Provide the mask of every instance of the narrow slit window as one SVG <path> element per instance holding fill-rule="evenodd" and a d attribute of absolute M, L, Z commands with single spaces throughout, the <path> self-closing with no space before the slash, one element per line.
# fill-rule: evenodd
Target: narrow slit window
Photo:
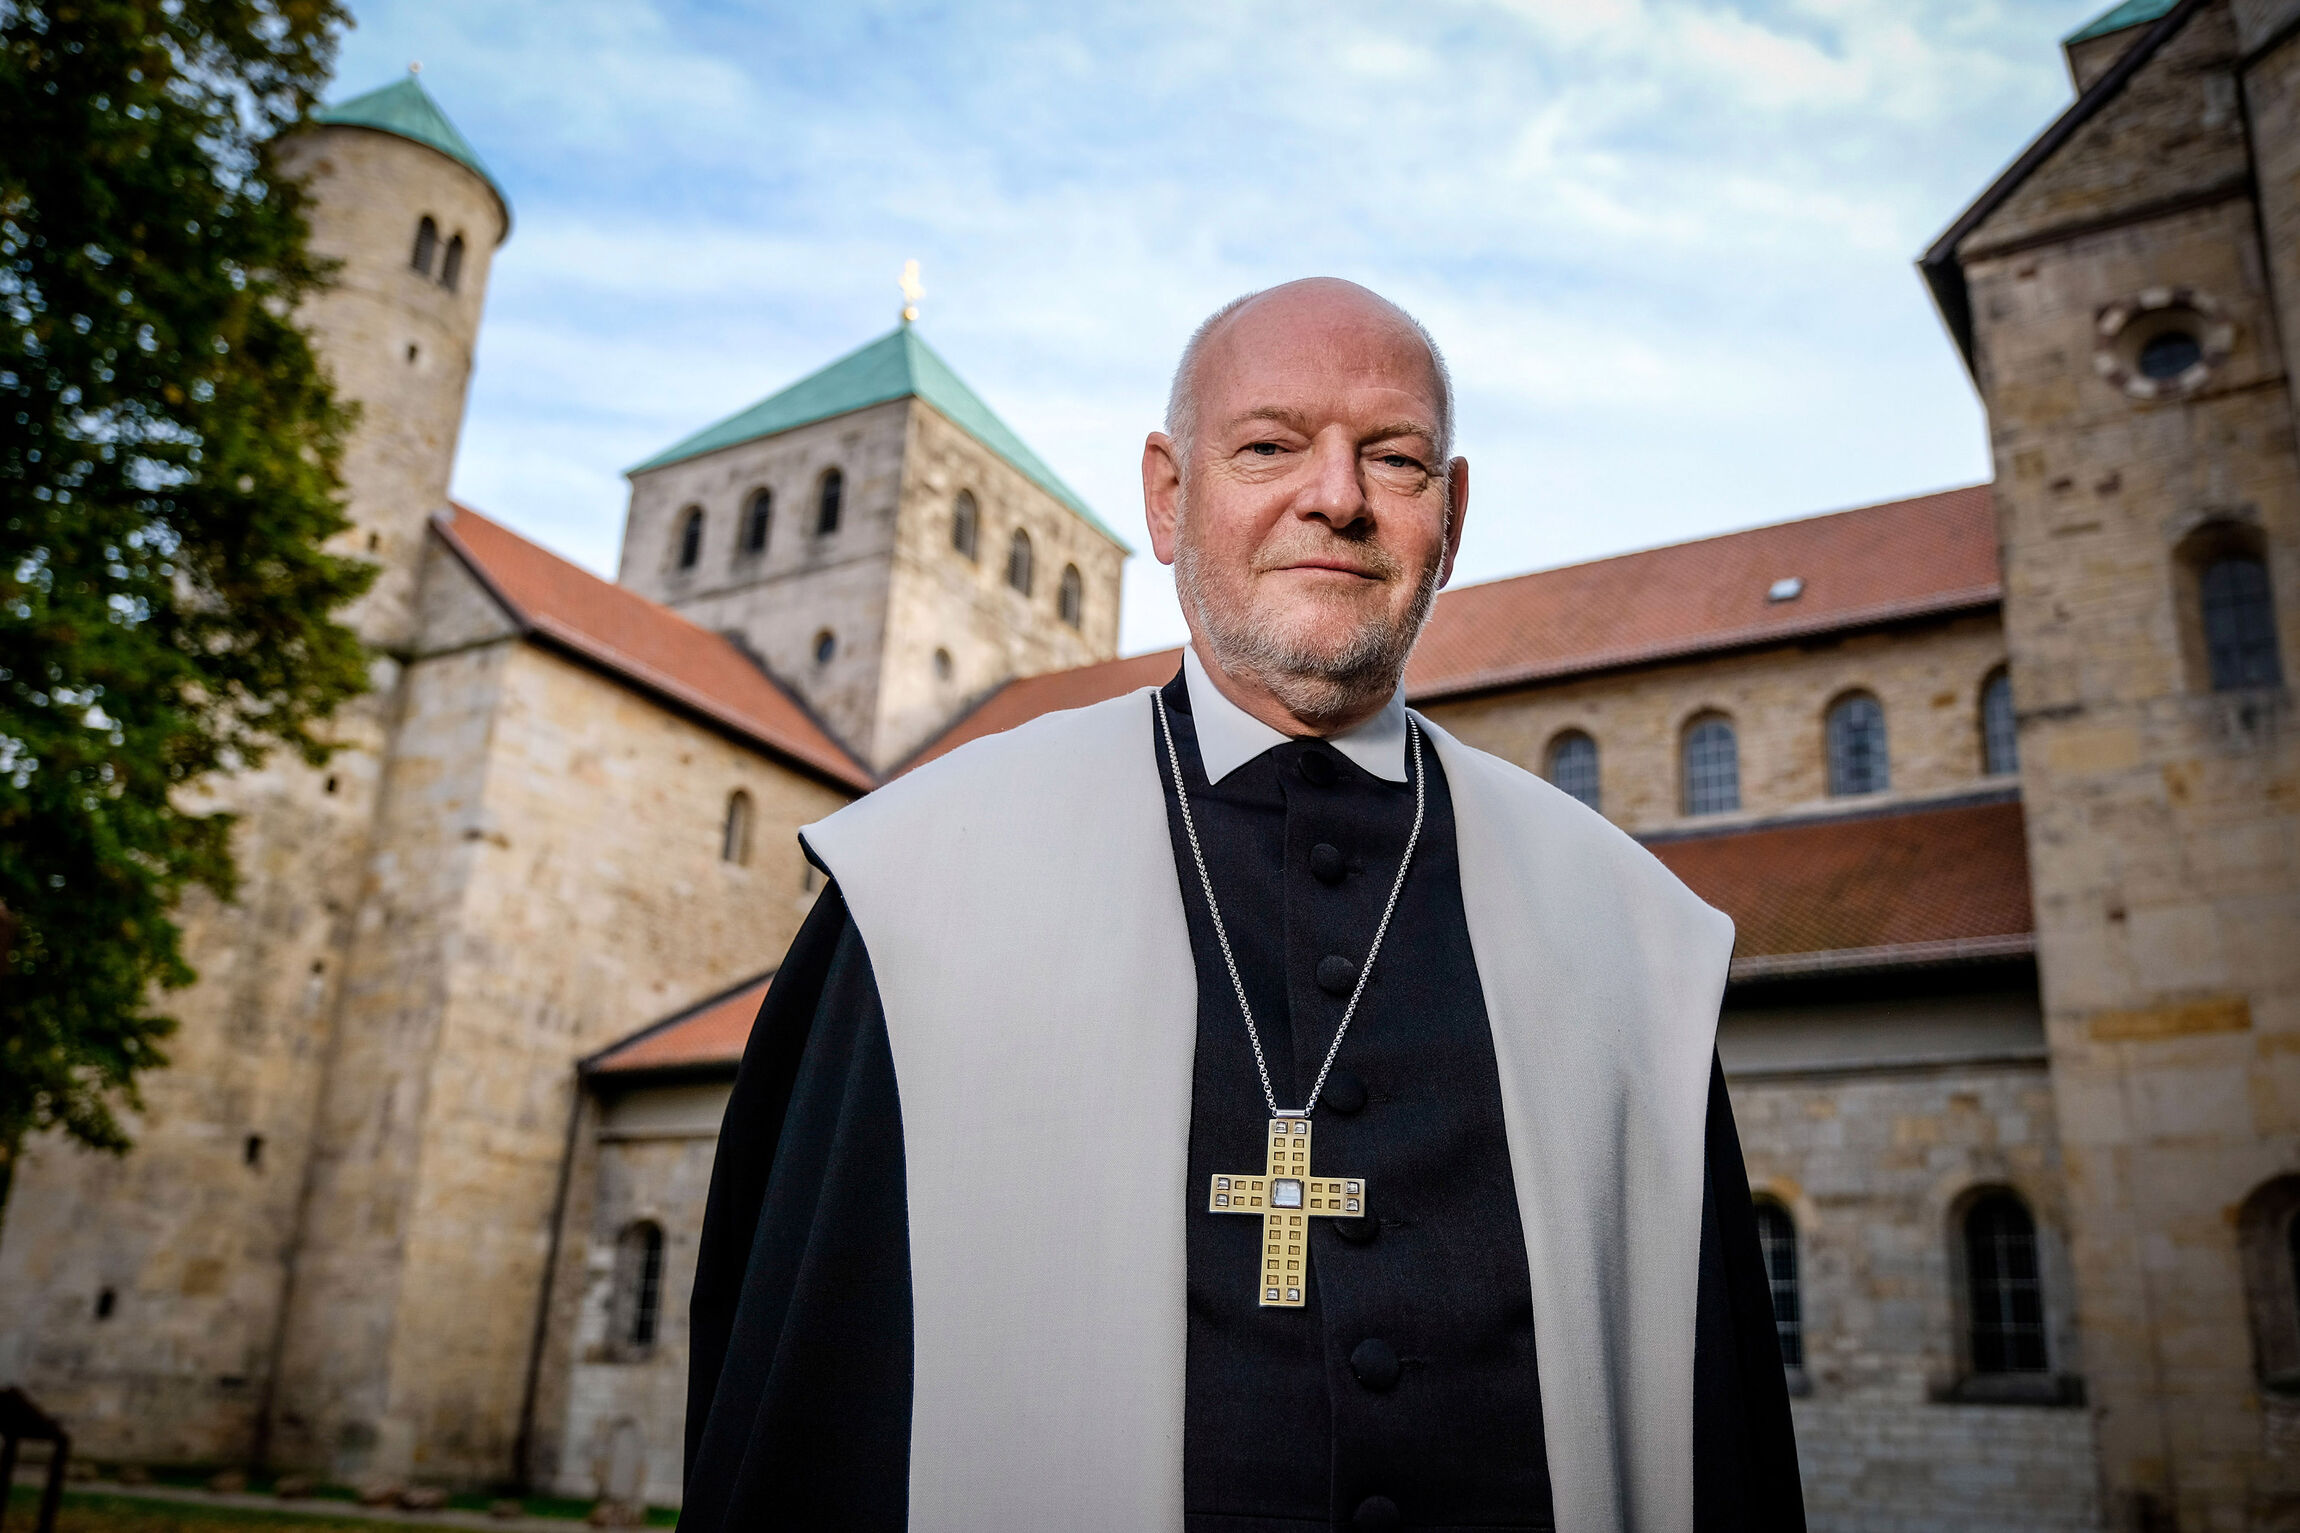
<path fill-rule="evenodd" d="M 1798 1246 L 1795 1224 L 1787 1209 L 1771 1201 L 1759 1201 L 1755 1208 L 1759 1245 L 1767 1275 L 1777 1335 L 1784 1367 L 1801 1368 L 1804 1363 Z"/>
<path fill-rule="evenodd" d="M 2199 593 L 2212 689 L 2226 691 L 2281 685 L 2282 678 L 2273 601 L 2265 560 L 2247 555 L 2233 555 L 2214 560 L 2201 571 Z"/>
<path fill-rule="evenodd" d="M 410 267 L 427 278 L 432 275 L 432 269 L 438 245 L 438 231 L 434 219 L 427 215 L 419 219 L 410 259 Z"/>
<path fill-rule="evenodd" d="M 2025 1205 L 2013 1193 L 2000 1191 L 1983 1195 L 1967 1212 L 1964 1223 L 1968 1292 L 1971 1367 L 1976 1374 L 2042 1373 L 2047 1369 L 2043 1300 L 2035 1222 Z"/>
<path fill-rule="evenodd" d="M 1593 810 L 1601 809 L 1599 746 L 1590 735 L 1580 730 L 1569 730 L 1556 737 L 1549 747 L 1546 777 L 1553 785 Z"/>
<path fill-rule="evenodd" d="M 744 552 L 751 555 L 763 554 L 768 547 L 772 514 L 772 495 L 768 489 L 760 489 L 753 493 L 747 504 L 743 529 L 741 547 Z"/>
<path fill-rule="evenodd" d="M 1826 726 L 1829 790 L 1832 796 L 1855 796 L 1885 791 L 1889 785 L 1889 761 L 1884 710 L 1873 694 L 1857 693 L 1839 700 L 1828 710 Z"/>
<path fill-rule="evenodd" d="M 1083 606 L 1083 583 L 1081 574 L 1075 565 L 1066 565 L 1059 586 L 1059 615 L 1063 623 L 1075 629 L 1082 628 Z"/>
<path fill-rule="evenodd" d="M 1990 775 L 2010 774 L 2018 771 L 2017 725 L 2009 674 L 2000 669 L 1984 683 L 1981 696 L 1981 720 L 1984 771 Z"/>
<path fill-rule="evenodd" d="M 677 567 L 682 570 L 693 569 L 699 561 L 702 548 L 705 519 L 703 510 L 698 506 L 688 510 L 681 525 L 677 554 Z"/>
<path fill-rule="evenodd" d="M 458 290 L 465 249 L 465 240 L 459 232 L 449 240 L 445 250 L 439 280 L 442 287 L 451 292 Z"/>
<path fill-rule="evenodd" d="M 971 492 L 962 490 L 955 498 L 952 517 L 952 548 L 969 561 L 976 561 L 978 553 L 980 512 L 976 499 Z"/>
<path fill-rule="evenodd" d="M 1732 812 L 1740 807 L 1737 738 L 1733 722 L 1721 716 L 1713 715 L 1695 721 L 1686 731 L 1683 744 L 1683 802 L 1686 815 L 1701 815 Z"/>
<path fill-rule="evenodd" d="M 843 505 L 843 473 L 835 467 L 824 472 L 819 487 L 815 534 L 822 536 L 836 533 L 839 529 Z"/>
<path fill-rule="evenodd" d="M 664 1236 L 661 1226 L 648 1219 L 628 1225 L 617 1243 L 620 1309 L 619 1340 L 632 1351 L 645 1352 L 655 1347 L 660 1331 L 663 1286 Z"/>
<path fill-rule="evenodd" d="M 734 865 L 748 865 L 751 853 L 752 800 L 746 791 L 739 789 L 730 794 L 725 813 L 722 840 L 722 860 Z"/>

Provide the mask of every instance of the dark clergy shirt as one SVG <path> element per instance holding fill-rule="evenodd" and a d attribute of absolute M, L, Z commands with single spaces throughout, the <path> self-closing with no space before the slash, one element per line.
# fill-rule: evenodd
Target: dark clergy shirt
<path fill-rule="evenodd" d="M 1214 1174 L 1262 1172 L 1268 1110 L 1157 740 L 1197 974 L 1199 1003 L 1189 1146 L 1184 1502 L 1188 1533 L 1292 1533 L 1325 1528 L 1544 1529 L 1552 1526 L 1528 1272 L 1487 1019 L 1463 910 L 1451 803 L 1435 753 L 1425 742 L 1426 821 L 1389 933 L 1313 1118 L 1313 1176 L 1364 1178 L 1370 1206 L 1361 1220 L 1312 1220 L 1302 1309 L 1259 1306 L 1260 1219 L 1207 1212 L 1205 1194 Z M 771 989 L 742 1065 L 721 1140 L 695 1281 L 684 1529 L 904 1528 L 912 1350 L 905 1193 L 897 1082 L 869 958 L 834 885 L 811 915 Z M 1413 821 L 1413 785 L 1382 780 L 1319 740 L 1278 744 L 1210 785 L 1200 764 L 1186 685 L 1164 688 L 1199 833 L 1281 1108 L 1303 1105 L 1377 927 Z M 1803 1527 L 1787 1399 L 1744 1171 L 1720 1074 L 1712 1076 L 1695 1363 L 1695 1492 L 1697 1533 L 1771 1533 Z"/>

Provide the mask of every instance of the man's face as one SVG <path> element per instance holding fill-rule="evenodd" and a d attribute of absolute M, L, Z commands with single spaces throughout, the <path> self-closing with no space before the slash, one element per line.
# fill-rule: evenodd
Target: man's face
<path fill-rule="evenodd" d="M 1194 635 L 1229 674 L 1248 673 L 1306 721 L 1318 722 L 1386 699 L 1437 587 L 1450 575 L 1466 503 L 1466 462 L 1438 462 L 1439 385 L 1427 350 L 1409 323 L 1374 296 L 1344 282 L 1293 283 L 1256 299 L 1209 338 L 1197 363 L 1195 426 L 1187 463 L 1163 434 L 1145 444 L 1144 475 L 1151 534 L 1158 557 L 1177 566 L 1177 581 Z"/>

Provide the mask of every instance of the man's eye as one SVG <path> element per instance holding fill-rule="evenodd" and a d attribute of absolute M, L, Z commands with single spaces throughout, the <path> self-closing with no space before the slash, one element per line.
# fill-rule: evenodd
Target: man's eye
<path fill-rule="evenodd" d="M 1420 466 L 1417 461 L 1401 454 L 1392 453 L 1383 455 L 1380 460 L 1386 467 L 1406 469 L 1416 468 Z"/>
<path fill-rule="evenodd" d="M 1276 455 L 1279 451 L 1277 444 L 1269 442 L 1257 442 L 1251 444 L 1248 450 L 1258 455 L 1267 457 Z"/>

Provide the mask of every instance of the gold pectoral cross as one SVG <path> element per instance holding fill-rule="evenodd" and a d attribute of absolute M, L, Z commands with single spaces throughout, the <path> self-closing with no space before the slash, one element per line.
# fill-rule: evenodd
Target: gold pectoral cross
<path fill-rule="evenodd" d="M 1263 1258 L 1260 1277 L 1261 1307 L 1303 1307 L 1304 1300 L 1307 1218 L 1363 1216 L 1366 1184 L 1360 1179 L 1314 1178 L 1309 1174 L 1311 1126 L 1305 1117 L 1274 1117 L 1269 1126 L 1268 1174 L 1260 1176 L 1215 1175 L 1212 1181 L 1210 1212 L 1256 1214 L 1263 1220 Z"/>

